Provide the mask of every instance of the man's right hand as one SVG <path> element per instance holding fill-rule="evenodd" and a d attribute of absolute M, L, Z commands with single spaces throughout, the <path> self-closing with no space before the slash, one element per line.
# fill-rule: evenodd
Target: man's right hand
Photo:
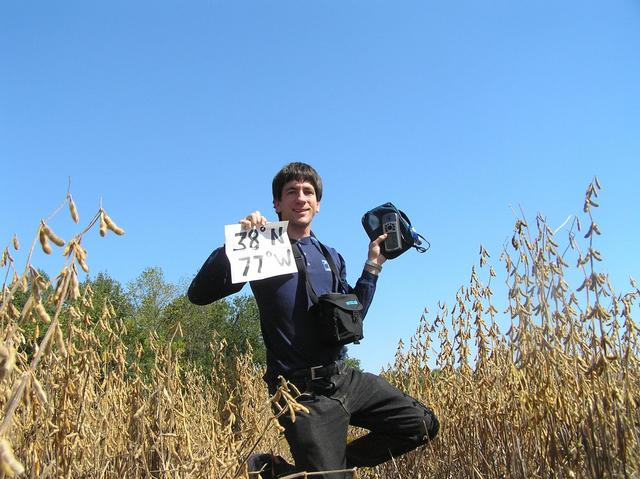
<path fill-rule="evenodd" d="M 246 216 L 245 218 L 240 220 L 239 222 L 244 229 L 250 229 L 256 227 L 265 225 L 268 221 L 259 211 L 255 211 Z"/>

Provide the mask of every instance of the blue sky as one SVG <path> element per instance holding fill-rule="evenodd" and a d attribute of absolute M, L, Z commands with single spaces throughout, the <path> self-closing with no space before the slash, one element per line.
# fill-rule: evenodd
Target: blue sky
<path fill-rule="evenodd" d="M 2 168 L 0 240 L 7 245 L 15 232 L 25 247 L 32 239 L 40 218 L 48 217 L 65 197 L 69 176 L 82 220 L 87 220 L 101 204 L 128 233 L 123 237 L 98 238 L 97 230 L 86 239 L 92 273 L 104 271 L 125 284 L 148 266 L 162 266 L 168 281 L 187 283 L 212 249 L 223 242 L 224 226 L 257 209 L 272 219 L 270 181 L 279 168 L 292 160 L 312 163 L 323 177 L 326 192 L 314 228 L 318 237 L 339 250 L 347 260 L 350 282 L 354 284 L 366 255 L 367 240 L 359 219 L 369 208 L 390 200 L 408 213 L 417 229 L 433 244 L 426 256 L 411 252 L 385 265 L 366 325 L 366 340 L 350 352 L 374 372 L 393 359 L 398 339 L 412 335 L 425 306 L 434 312 L 439 299 L 451 304 L 457 289 L 467 282 L 481 243 L 487 249 L 498 272 L 501 248 L 510 240 L 515 219 L 512 210 L 522 207 L 531 221 L 539 211 L 558 227 L 569 215 L 580 214 L 587 183 L 597 174 L 603 187 L 596 215 L 604 235 L 597 241 L 616 289 L 625 291 L 629 275 L 639 276 L 637 187 L 640 176 L 640 3 L 632 1 L 364 2 L 135 1 L 84 2 L 4 1 L 0 6 L 0 160 Z M 53 228 L 66 238 L 77 232 L 64 212 L 50 221 Z M 62 260 L 37 254 L 33 262 L 55 274 Z"/>

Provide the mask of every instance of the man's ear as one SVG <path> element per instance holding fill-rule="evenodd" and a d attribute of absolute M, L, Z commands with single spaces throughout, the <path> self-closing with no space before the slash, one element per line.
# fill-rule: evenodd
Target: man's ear
<path fill-rule="evenodd" d="M 320 210 L 320 202 L 317 202 L 316 211 L 317 214 Z"/>
<path fill-rule="evenodd" d="M 276 212 L 276 213 L 280 213 L 280 201 L 277 199 L 276 198 L 273 202 L 274 208 Z"/>

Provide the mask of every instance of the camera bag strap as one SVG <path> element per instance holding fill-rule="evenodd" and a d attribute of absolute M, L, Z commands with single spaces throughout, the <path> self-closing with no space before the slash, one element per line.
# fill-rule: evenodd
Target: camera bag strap
<path fill-rule="evenodd" d="M 307 291 L 311 300 L 312 300 L 313 304 L 318 304 L 318 296 L 310 281 L 307 273 L 306 262 L 299 245 L 297 242 L 292 243 L 292 250 L 299 274 L 303 276 L 306 283 Z M 312 237 L 317 241 L 334 277 L 340 285 L 344 293 L 348 293 L 349 289 L 345 281 L 341 277 L 334 261 L 328 250 L 312 233 Z"/>

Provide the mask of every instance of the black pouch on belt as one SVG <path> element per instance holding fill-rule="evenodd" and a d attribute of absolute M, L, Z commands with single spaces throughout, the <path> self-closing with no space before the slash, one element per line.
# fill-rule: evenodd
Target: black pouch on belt
<path fill-rule="evenodd" d="M 358 343 L 363 337 L 363 320 L 361 312 L 363 307 L 355 294 L 339 293 L 328 293 L 318 296 L 309 280 L 306 270 L 306 262 L 302 256 L 297 244 L 292 247 L 299 274 L 304 276 L 308 293 L 313 303 L 312 311 L 316 319 L 320 338 L 323 342 L 333 345 L 342 345 L 350 343 Z M 318 241 L 322 251 L 332 272 L 340 283 L 344 291 L 348 291 L 348 287 L 343 281 L 327 248 Z"/>
<path fill-rule="evenodd" d="M 361 312 L 363 308 L 355 294 L 327 293 L 318 297 L 318 301 L 314 308 L 316 312 L 321 331 L 326 341 L 332 344 L 338 344 L 342 345 L 350 343 L 358 343 L 363 337 L 363 325 Z"/>

